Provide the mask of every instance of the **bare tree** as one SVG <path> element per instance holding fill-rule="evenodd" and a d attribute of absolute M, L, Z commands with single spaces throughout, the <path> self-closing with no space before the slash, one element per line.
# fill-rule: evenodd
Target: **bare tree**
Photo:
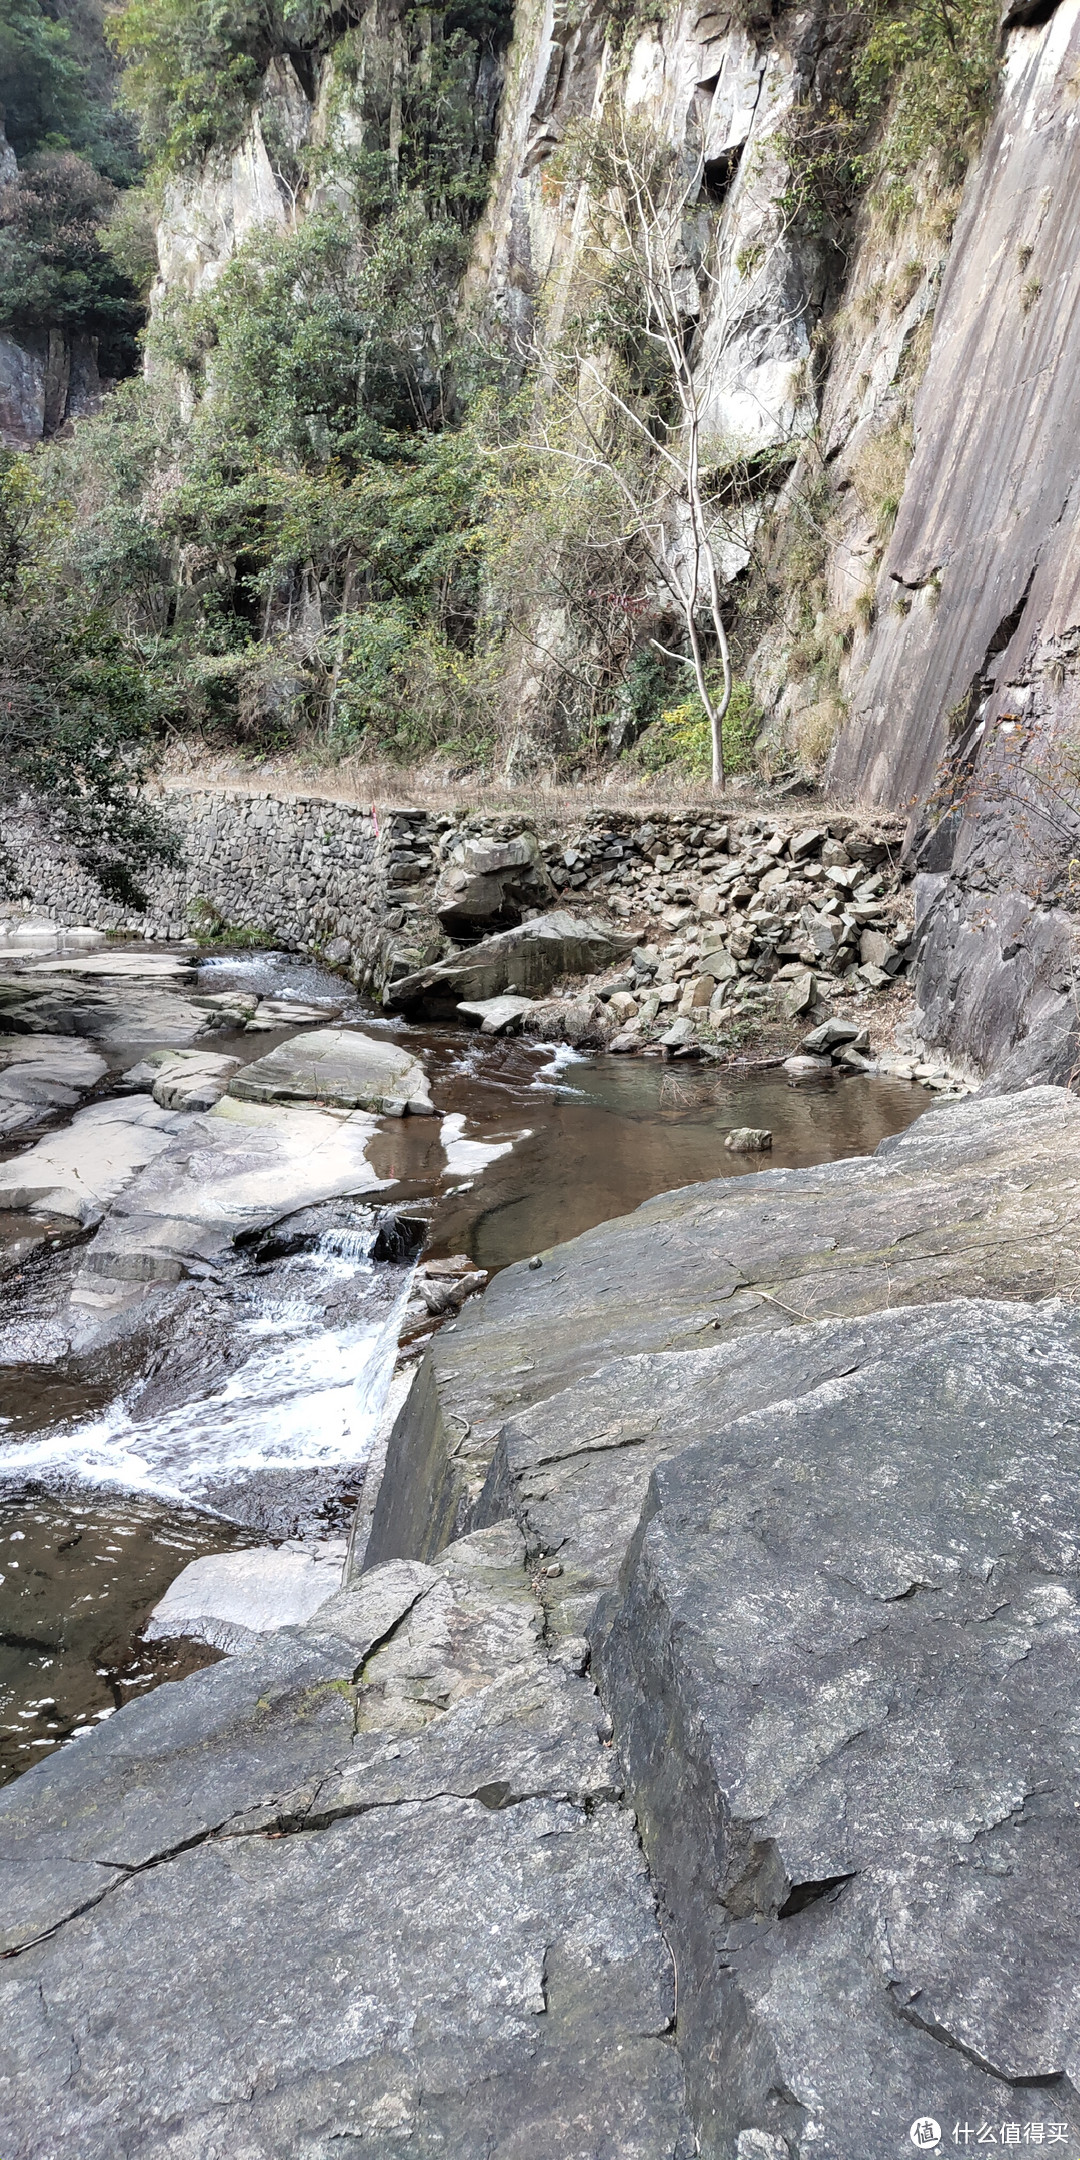
<path fill-rule="evenodd" d="M 649 641 L 661 655 L 691 668 L 711 735 L 713 787 L 724 787 L 723 721 L 733 695 L 731 655 L 721 603 L 717 542 L 745 535 L 746 523 L 724 522 L 707 502 L 702 386 L 694 346 L 703 282 L 712 309 L 725 304 L 722 265 L 695 254 L 687 239 L 689 222 L 700 213 L 704 153 L 681 151 L 619 110 L 581 141 L 591 208 L 584 279 L 596 302 L 588 336 L 569 332 L 550 350 L 538 352 L 537 438 L 542 452 L 609 483 L 623 505 L 623 546 L 640 550 L 681 619 L 690 653 L 675 652 L 654 638 Z M 719 651 L 723 689 L 714 695 L 707 674 L 703 619 Z M 755 282 L 768 267 L 769 247 L 752 273 Z M 774 243 L 784 237 L 779 216 Z"/>

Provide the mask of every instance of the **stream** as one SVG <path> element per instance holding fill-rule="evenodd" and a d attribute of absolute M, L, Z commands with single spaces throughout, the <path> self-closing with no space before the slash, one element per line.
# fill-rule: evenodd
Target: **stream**
<path fill-rule="evenodd" d="M 438 1116 L 381 1119 L 366 1154 L 380 1185 L 360 1200 L 331 1200 L 293 1223 L 240 1241 L 225 1265 L 177 1285 L 152 1325 L 79 1352 L 65 1339 L 64 1307 L 88 1240 L 62 1236 L 4 1278 L 0 1336 L 0 1782 L 88 1730 L 136 1693 L 210 1663 L 218 1654 L 188 1640 L 148 1641 L 142 1631 L 153 1607 L 189 1560 L 246 1544 L 299 1541 L 333 1559 L 343 1550 L 366 1456 L 392 1374 L 416 1247 L 427 1223 L 426 1258 L 463 1254 L 493 1272 L 682 1184 L 758 1170 L 763 1158 L 726 1154 L 722 1137 L 734 1125 L 768 1126 L 775 1136 L 766 1167 L 798 1167 L 870 1151 L 928 1107 L 922 1087 L 898 1080 L 851 1075 L 822 1088 L 792 1089 L 778 1070 L 738 1076 L 652 1057 L 579 1056 L 563 1047 L 483 1037 L 452 1025 L 410 1025 L 358 1000 L 334 975 L 288 955 L 269 953 L 205 956 L 196 968 L 199 992 L 343 1006 L 339 1022 L 406 1042 L 426 1068 Z M 148 1041 L 146 1016 L 125 1041 L 122 1023 L 94 1041 L 107 1068 L 89 1100 L 105 1100 L 149 1048 L 170 1043 L 167 1023 Z M 253 1034 L 235 1026 L 213 1034 L 212 1047 L 249 1062 L 297 1032 L 288 1022 Z M 61 1113 L 5 1140 L 0 1155 L 11 1159 L 66 1121 Z M 17 1248 L 27 1217 L 0 1207 L 0 1245 Z"/>

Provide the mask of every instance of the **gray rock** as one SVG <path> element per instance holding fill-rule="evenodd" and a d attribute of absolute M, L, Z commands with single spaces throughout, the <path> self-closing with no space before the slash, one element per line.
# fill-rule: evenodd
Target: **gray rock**
<path fill-rule="evenodd" d="M 171 1144 L 177 1121 L 176 1114 L 139 1098 L 108 1100 L 79 1111 L 70 1125 L 37 1142 L 35 1146 L 0 1165 L 0 1206 L 71 1218 L 86 1227 L 100 1222 L 108 1207 L 144 1167 Z"/>
<path fill-rule="evenodd" d="M 750 1417 L 717 1417 L 713 1434 L 654 1472 L 622 1587 L 609 1600 L 596 1651 L 680 1971 L 680 2031 L 704 2153 L 725 2154 L 751 2126 L 839 2160 L 903 2151 L 912 2119 L 1054 2119 L 1080 2135 L 1080 2105 L 1070 2079 L 1080 2024 L 1074 1980 L 1080 1852 L 1075 1692 L 1080 1480 L 1072 1434 L 1080 1413 L 1080 1328 L 1071 1312 L 957 1305 L 890 1316 L 880 1346 L 852 1343 L 854 1369 Z M 1027 2080 L 1057 2080 L 1035 2105 Z"/>
<path fill-rule="evenodd" d="M 537 2153 L 573 2160 L 690 2160 L 681 2066 L 670 2037 L 675 1985 L 631 1818 L 620 1805 L 593 1685 L 547 1656 L 517 1534 L 502 1527 L 458 1544 L 437 1569 L 406 1565 L 379 1570 L 325 1606 L 315 1622 L 122 1711 L 76 1750 L 62 1751 L 0 1795 L 0 1847 L 15 1955 L 0 1980 L 6 2147 L 14 2160 L 38 2160 L 44 2119 L 54 2160 L 111 2160 L 120 2151 L 221 2160 L 239 2150 L 270 2160 L 355 2142 L 375 2153 Z"/>
<path fill-rule="evenodd" d="M 133 1100 L 111 1107 L 157 1120 L 165 1128 L 156 1159 L 114 1196 L 108 1216 L 87 1248 L 71 1297 L 89 1327 L 132 1317 L 150 1287 L 179 1281 L 194 1263 L 204 1266 L 228 1253 L 235 1239 L 323 1201 L 376 1191 L 381 1185 L 366 1157 L 375 1127 L 365 1113 L 333 1113 L 311 1107 L 240 1103 L 225 1094 L 211 1113 L 190 1116 Z"/>
<path fill-rule="evenodd" d="M 694 1021 L 688 1014 L 676 1019 L 672 1024 L 658 1039 L 664 1048 L 675 1049 L 682 1049 L 696 1044 L 696 1033 Z"/>
<path fill-rule="evenodd" d="M 414 1488 L 410 1538 L 425 1520 L 444 1525 L 475 1501 L 483 1485 L 503 1421 L 612 1359 L 660 1350 L 684 1350 L 828 1316 L 845 1317 L 944 1298 L 979 1296 L 1038 1299 L 1072 1280 L 1076 1214 L 1080 1211 L 1080 1103 L 1066 1090 L 1041 1087 L 1013 1097 L 977 1097 L 933 1109 L 871 1156 L 800 1170 L 771 1170 L 707 1183 L 655 1198 L 624 1219 L 599 1226 L 544 1257 L 535 1273 L 524 1262 L 498 1273 L 435 1355 L 447 1433 L 420 1425 L 404 1439 L 394 1481 Z M 388 1489 L 375 1510 L 390 1525 Z M 421 1548 L 396 1542 L 380 1556 Z"/>
<path fill-rule="evenodd" d="M 339 1588 L 346 1551 L 345 1543 L 326 1542 L 312 1546 L 254 1547 L 205 1556 L 184 1567 L 155 1608 L 143 1632 L 148 1640 L 187 1636 L 228 1652 L 252 1647 L 258 1635 L 307 1622 Z"/>
<path fill-rule="evenodd" d="M 262 1103 L 317 1102 L 376 1111 L 407 1109 L 415 1114 L 433 1115 L 426 1075 L 411 1051 L 392 1041 L 352 1030 L 323 1028 L 293 1038 L 241 1069 L 229 1084 L 229 1094 L 240 1101 Z"/>
<path fill-rule="evenodd" d="M 240 1067 L 240 1059 L 209 1051 L 197 1050 L 161 1050 L 123 1073 L 123 1085 L 134 1090 L 149 1089 L 155 1102 L 165 1108 L 191 1111 L 211 1109 L 224 1092 L 231 1077 Z"/>
<path fill-rule="evenodd" d="M 832 1060 L 828 1057 L 805 1055 L 794 1055 L 783 1061 L 783 1070 L 788 1076 L 789 1083 L 794 1086 L 818 1083 L 831 1077 L 833 1069 Z"/>
<path fill-rule="evenodd" d="M 635 940 L 589 919 L 557 910 L 489 938 L 446 961 L 421 970 L 389 986 L 385 994 L 387 1003 L 405 1010 L 426 1009 L 451 1015 L 462 1001 L 474 1002 L 502 995 L 512 982 L 519 993 L 534 997 L 563 976 L 597 971 L 609 967 L 631 949 Z"/>
<path fill-rule="evenodd" d="M 122 982 L 65 980 L 62 976 L 34 977 L 27 973 L 0 978 L 0 1028 L 6 1033 L 78 1037 L 106 1046 L 147 1043 L 186 1044 L 227 1023 L 225 1015 L 211 1006 L 143 981 Z"/>
<path fill-rule="evenodd" d="M 107 1063 L 86 1044 L 72 1038 L 37 1036 L 0 1039 L 0 1137 L 30 1126 L 56 1110 L 75 1107 L 82 1096 L 105 1075 Z"/>
<path fill-rule="evenodd" d="M 457 1009 L 464 1017 L 480 1019 L 482 1033 L 492 1035 L 507 1033 L 521 1022 L 526 1014 L 532 1010 L 533 1001 L 527 998 L 510 994 L 491 999 L 461 1003 Z"/>
<path fill-rule="evenodd" d="M 535 833 L 526 831 L 506 841 L 468 836 L 452 847 L 436 888 L 434 906 L 440 920 L 451 933 L 482 926 L 512 925 L 520 921 L 523 908 L 549 906 L 555 897 L 555 889 L 548 874 Z"/>
<path fill-rule="evenodd" d="M 830 1018 L 814 1029 L 803 1038 L 801 1048 L 804 1053 L 814 1056 L 826 1055 L 834 1049 L 856 1040 L 861 1032 L 857 1024 L 839 1019 Z"/>
<path fill-rule="evenodd" d="M 729 1131 L 725 1137 L 724 1146 L 727 1151 L 741 1154 L 769 1151 L 772 1146 L 772 1133 L 767 1128 L 739 1127 Z"/>
<path fill-rule="evenodd" d="M 860 945 L 860 959 L 863 965 L 872 965 L 882 970 L 887 975 L 895 974 L 900 966 L 901 954 L 884 933 L 869 928 L 861 932 Z"/>
<path fill-rule="evenodd" d="M 31 979 L 43 976 L 61 975 L 104 979 L 121 982 L 186 982 L 194 979 L 196 960 L 195 950 L 183 952 L 164 952 L 147 945 L 131 949 L 113 948 L 86 953 L 73 952 L 35 961 L 28 966 L 27 973 Z"/>

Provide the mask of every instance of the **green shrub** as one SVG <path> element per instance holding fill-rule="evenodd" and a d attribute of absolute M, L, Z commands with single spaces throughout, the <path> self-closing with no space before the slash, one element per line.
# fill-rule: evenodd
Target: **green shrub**
<path fill-rule="evenodd" d="M 696 691 L 690 697 L 663 711 L 644 733 L 633 755 L 650 772 L 679 767 L 691 778 L 708 779 L 711 772 L 711 729 L 699 696 Z M 721 726 L 725 773 L 731 777 L 752 770 L 755 746 L 763 716 L 748 683 L 736 679 L 727 713 Z M 710 695 L 721 695 L 722 680 L 709 682 Z"/>

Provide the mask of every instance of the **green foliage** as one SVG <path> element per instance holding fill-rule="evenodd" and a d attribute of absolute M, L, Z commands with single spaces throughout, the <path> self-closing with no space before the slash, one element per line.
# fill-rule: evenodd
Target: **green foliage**
<path fill-rule="evenodd" d="M 692 778 L 708 778 L 711 771 L 711 734 L 709 722 L 697 691 L 677 705 L 665 709 L 646 731 L 636 748 L 635 759 L 648 771 L 678 768 Z M 721 725 L 725 771 L 730 777 L 749 771 L 753 767 L 755 743 L 764 717 L 747 682 L 735 680 L 727 713 Z M 711 695 L 717 698 L 722 694 L 722 680 L 719 676 L 708 684 Z"/>
<path fill-rule="evenodd" d="M 216 145 L 231 146 L 246 127 L 262 76 L 282 29 L 265 0 L 128 0 L 112 20 L 112 35 L 125 67 L 122 95 L 138 120 L 142 138 L 168 170 L 198 160 Z"/>
<path fill-rule="evenodd" d="M 3 84 L 3 122 L 8 139 L 20 160 L 40 147 L 63 148 L 82 138 L 87 118 L 82 78 L 67 25 L 46 13 L 38 0 L 0 0 L 0 80 Z"/>
<path fill-rule="evenodd" d="M 808 102 L 796 107 L 784 133 L 790 180 L 779 204 L 783 212 L 823 236 L 834 237 L 860 195 L 868 189 L 895 218 L 911 206 L 913 176 L 924 161 L 933 160 L 939 186 L 956 187 L 980 141 L 994 103 L 1000 64 L 999 11 L 995 0 L 872 0 L 853 18 L 858 34 L 829 104 Z"/>
<path fill-rule="evenodd" d="M 103 340 L 102 364 L 105 373 L 128 373 L 136 359 L 135 340 L 142 313 L 131 284 L 101 244 L 101 226 L 113 209 L 116 191 L 86 161 L 72 152 L 39 153 L 0 196 L 0 323 L 16 332 L 57 327 L 69 333 L 84 331 Z"/>
<path fill-rule="evenodd" d="M 139 657 L 105 608 L 94 606 L 67 574 L 66 540 L 72 515 L 70 506 L 48 502 L 27 459 L 6 452 L 0 456 L 0 785 L 8 801 L 27 788 L 35 793 L 108 893 L 132 904 L 140 898 L 132 874 L 152 857 L 171 852 L 164 826 L 137 796 L 152 754 L 153 705 Z"/>

